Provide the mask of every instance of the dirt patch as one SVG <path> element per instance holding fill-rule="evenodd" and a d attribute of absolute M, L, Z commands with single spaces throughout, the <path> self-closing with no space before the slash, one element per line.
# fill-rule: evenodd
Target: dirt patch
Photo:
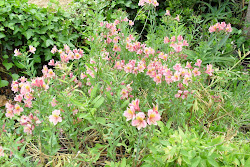
<path fill-rule="evenodd" d="M 29 0 L 28 3 L 32 3 L 37 5 L 41 7 L 47 7 L 48 4 L 50 0 Z M 68 4 L 74 0 L 59 0 L 59 2 L 60 6 L 65 7 L 67 7 Z"/>

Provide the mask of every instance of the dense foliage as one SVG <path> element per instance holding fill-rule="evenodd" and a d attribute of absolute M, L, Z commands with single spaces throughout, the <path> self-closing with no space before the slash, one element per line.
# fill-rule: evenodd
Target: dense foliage
<path fill-rule="evenodd" d="M 134 8 L 139 10 L 134 19 L 130 18 L 125 11 L 109 8 L 110 2 L 100 0 L 96 1 L 80 1 L 71 6 L 69 18 L 79 21 L 75 25 L 85 25 L 84 29 L 74 26 L 79 38 L 87 39 L 81 44 L 73 39 L 71 43 L 77 42 L 78 48 L 56 40 L 49 46 L 38 44 L 28 43 L 24 45 L 23 49 L 13 46 L 13 58 L 22 68 L 25 75 L 12 81 L 11 90 L 15 93 L 15 97 L 7 103 L 0 113 L 0 166 L 108 166 L 112 167 L 119 166 L 226 166 L 250 166 L 249 128 L 250 124 L 249 99 L 249 71 L 241 64 L 250 54 L 249 48 L 245 48 L 243 43 L 241 48 L 236 48 L 234 35 L 237 30 L 228 22 L 214 20 L 210 22 L 200 16 L 194 17 L 195 24 L 191 26 L 186 25 L 185 16 L 173 14 L 171 8 L 180 5 L 182 1 L 169 1 L 169 6 L 163 15 L 158 15 L 157 8 L 161 2 L 144 0 L 140 0 Z M 41 75 L 36 76 L 35 55 L 41 55 L 39 48 L 47 48 L 50 53 L 44 53 L 49 61 L 42 64 Z M 135 21 L 139 18 L 144 23 L 139 32 L 136 25 L 141 23 Z M 116 2 L 129 6 L 125 1 Z M 203 22 L 206 27 L 199 27 Z"/>

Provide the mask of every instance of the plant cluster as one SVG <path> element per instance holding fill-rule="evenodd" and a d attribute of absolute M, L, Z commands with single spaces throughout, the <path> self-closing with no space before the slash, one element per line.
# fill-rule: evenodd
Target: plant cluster
<path fill-rule="evenodd" d="M 224 52 L 232 50 L 233 46 L 230 42 L 232 30 L 230 23 L 221 22 L 206 28 L 207 35 L 197 47 L 192 33 L 182 23 L 182 16 L 174 15 L 168 9 L 161 18 L 162 22 L 160 26 L 156 24 L 156 8 L 160 2 L 155 1 L 141 0 L 138 5 L 141 9 L 137 17 L 142 17 L 146 14 L 146 21 L 141 33 L 135 31 L 136 24 L 135 20 L 130 20 L 126 14 L 120 10 L 115 11 L 112 16 L 113 20 L 105 19 L 102 12 L 97 12 L 89 6 L 98 4 L 90 4 L 85 7 L 90 9 L 88 14 L 95 15 L 96 19 L 84 20 L 86 25 L 84 33 L 88 47 L 74 48 L 67 44 L 62 46 L 54 44 L 50 49 L 50 61 L 42 66 L 41 76 L 35 76 L 34 61 L 34 55 L 38 54 L 38 47 L 31 44 L 26 46 L 26 50 L 15 48 L 13 56 L 16 61 L 24 67 L 26 76 L 12 81 L 11 88 L 15 95 L 13 101 L 9 101 L 0 113 L 0 138 L 0 164 L 4 166 L 18 165 L 29 166 L 149 166 L 250 166 L 250 160 L 249 133 L 246 129 L 243 134 L 240 129 L 250 124 L 248 108 L 250 103 L 239 104 L 243 99 L 247 99 L 248 92 L 240 92 L 234 87 L 245 90 L 249 87 L 247 75 L 236 68 L 250 53 L 245 50 L 238 52 L 239 59 L 224 57 Z M 147 41 L 140 40 L 145 26 L 148 30 Z M 227 85 L 227 82 L 233 82 L 235 86 Z M 84 14 L 79 8 L 79 15 Z M 97 11 L 103 11 L 101 6 Z"/>
<path fill-rule="evenodd" d="M 50 7 L 44 8 L 40 8 L 33 4 L 28 4 L 26 0 L 7 0 L 0 2 L 1 11 L 0 12 L 0 46 L 1 52 L 0 57 L 0 61 L 3 65 L 1 71 L 11 76 L 13 80 L 17 79 L 16 75 L 20 74 L 18 69 L 23 69 L 24 67 L 14 58 L 16 57 L 11 56 L 15 48 L 22 50 L 27 49 L 27 45 L 31 45 L 37 48 L 36 53 L 32 57 L 33 65 L 36 70 L 40 69 L 44 63 L 52 58 L 53 54 L 49 53 L 54 44 L 61 47 L 65 44 L 67 44 L 71 47 L 75 47 L 81 43 L 83 39 L 80 33 L 85 29 L 81 25 L 80 20 L 77 22 L 75 22 L 76 19 L 71 17 L 69 13 L 65 11 L 60 8 L 54 8 Z M 0 78 L 0 87 L 8 86 L 8 82 Z M 79 29 L 75 29 L 76 26 Z"/>

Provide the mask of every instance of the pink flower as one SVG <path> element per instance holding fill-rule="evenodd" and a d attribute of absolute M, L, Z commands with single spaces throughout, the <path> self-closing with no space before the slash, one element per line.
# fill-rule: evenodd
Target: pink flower
<path fill-rule="evenodd" d="M 182 45 L 185 46 L 189 46 L 189 45 L 186 40 L 183 40 L 183 41 Z"/>
<path fill-rule="evenodd" d="M 208 65 L 207 66 L 207 70 L 204 72 L 206 73 L 211 76 L 212 76 L 212 72 L 214 72 L 214 69 L 212 69 L 212 65 L 210 64 Z"/>
<path fill-rule="evenodd" d="M 120 94 L 122 95 L 121 99 L 129 98 L 128 97 L 128 91 L 126 89 L 122 89 L 121 93 Z"/>
<path fill-rule="evenodd" d="M 197 69 L 199 68 L 193 68 L 195 69 L 191 72 L 195 75 L 193 76 L 197 76 L 201 75 L 201 72 Z"/>
<path fill-rule="evenodd" d="M 21 87 L 20 93 L 23 95 L 27 94 L 25 93 L 30 93 L 32 91 L 30 83 L 25 82 L 27 83 L 25 84 Z"/>
<path fill-rule="evenodd" d="M 174 82 L 181 80 L 180 79 L 180 72 L 177 72 L 177 70 L 171 78 Z"/>
<path fill-rule="evenodd" d="M 168 11 L 167 9 L 165 15 L 170 16 L 171 16 L 170 13 L 169 9 Z"/>
<path fill-rule="evenodd" d="M 23 112 L 23 108 L 21 107 L 17 104 L 15 104 L 13 112 L 14 112 L 14 114 L 20 115 L 21 112 Z"/>
<path fill-rule="evenodd" d="M 34 130 L 34 125 L 28 124 L 24 126 L 24 132 L 28 134 L 32 134 L 32 130 Z"/>
<path fill-rule="evenodd" d="M 31 124 L 33 119 L 35 121 L 33 122 L 37 125 L 41 123 L 41 122 L 38 118 L 37 116 L 33 116 L 32 112 L 31 114 L 30 112 L 29 119 L 31 120 Z"/>
<path fill-rule="evenodd" d="M 19 79 L 23 84 L 26 80 L 27 82 L 27 78 L 23 77 L 22 77 Z"/>
<path fill-rule="evenodd" d="M 157 125 L 157 122 L 155 121 L 159 121 L 161 118 L 160 114 L 159 114 L 157 110 L 157 112 L 151 109 L 149 110 L 148 111 L 148 117 L 147 122 L 149 125 L 154 124 L 152 125 Z"/>
<path fill-rule="evenodd" d="M 23 95 L 19 94 L 20 95 L 16 95 L 14 99 L 14 101 L 16 101 L 21 102 L 23 98 Z"/>
<path fill-rule="evenodd" d="M 7 109 L 5 115 L 7 118 L 11 118 L 11 120 L 13 116 L 14 118 L 14 115 L 13 110 L 9 109 Z"/>
<path fill-rule="evenodd" d="M 178 63 L 177 64 L 176 63 L 174 67 L 173 65 L 174 70 L 179 71 L 182 69 L 181 65 L 182 64 Z"/>
<path fill-rule="evenodd" d="M 15 109 L 14 108 L 14 106 L 10 103 L 8 101 L 5 105 L 6 109 L 11 110 Z"/>
<path fill-rule="evenodd" d="M 160 58 L 166 61 L 167 61 L 168 55 L 163 53 L 162 51 L 158 56 Z"/>
<path fill-rule="evenodd" d="M 176 18 L 173 19 L 176 19 L 179 23 L 180 19 L 178 14 Z"/>
<path fill-rule="evenodd" d="M 30 45 L 29 48 L 29 52 L 33 53 L 34 54 L 35 54 L 36 48 Z"/>
<path fill-rule="evenodd" d="M 139 131 L 141 128 L 145 128 L 147 124 L 145 120 L 144 121 L 145 115 L 143 112 L 139 112 L 138 115 L 137 113 L 134 120 L 132 120 L 132 126 L 136 126 Z"/>
<path fill-rule="evenodd" d="M 169 43 L 170 41 L 171 40 L 167 37 L 164 37 L 164 43 Z"/>
<path fill-rule="evenodd" d="M 188 87 L 188 81 L 190 81 L 191 80 L 189 76 L 187 75 L 185 75 L 183 80 L 183 84 L 187 85 Z"/>
<path fill-rule="evenodd" d="M 11 89 L 14 93 L 18 92 L 19 88 L 18 90 L 18 84 L 12 84 L 11 87 Z"/>
<path fill-rule="evenodd" d="M 15 49 L 14 52 L 14 56 L 18 56 L 23 54 L 21 53 L 20 53 L 19 49 Z"/>
<path fill-rule="evenodd" d="M 82 57 L 79 53 L 75 53 L 74 58 L 74 59 L 78 59 L 77 60 L 81 58 Z"/>
<path fill-rule="evenodd" d="M 231 24 L 229 23 L 226 28 L 226 30 L 225 28 L 226 32 L 232 32 Z"/>
<path fill-rule="evenodd" d="M 49 63 L 48 64 L 48 65 L 53 66 L 55 66 L 54 59 L 51 59 Z"/>
<path fill-rule="evenodd" d="M 129 20 L 129 25 L 132 26 L 134 25 L 134 22 L 131 20 Z"/>
<path fill-rule="evenodd" d="M 4 156 L 4 151 L 2 146 L 0 146 L 0 157 L 3 156 Z"/>
<path fill-rule="evenodd" d="M 52 55 L 53 54 L 57 52 L 57 48 L 58 47 L 54 46 L 51 51 Z"/>
<path fill-rule="evenodd" d="M 22 115 L 20 120 L 20 124 L 23 125 L 23 126 L 28 124 L 32 122 L 30 118 L 28 116 Z"/>
<path fill-rule="evenodd" d="M 140 100 L 139 102 L 139 99 L 135 99 L 137 100 L 133 100 L 129 105 L 129 106 L 134 108 L 136 112 L 137 111 L 140 111 L 139 104 Z"/>
<path fill-rule="evenodd" d="M 189 62 L 187 62 L 185 68 L 192 69 L 191 63 Z"/>
<path fill-rule="evenodd" d="M 55 126 L 58 122 L 62 122 L 62 118 L 60 116 L 60 110 L 55 110 L 51 113 L 53 114 L 49 116 L 49 121 L 52 122 Z"/>
<path fill-rule="evenodd" d="M 176 94 L 175 95 L 176 98 L 182 97 L 181 96 L 183 92 L 184 91 L 178 90 L 178 93 Z"/>
<path fill-rule="evenodd" d="M 173 47 L 176 52 L 178 53 L 182 51 L 182 44 L 178 45 L 179 44 L 174 44 L 170 47 Z"/>
<path fill-rule="evenodd" d="M 113 48 L 113 51 L 117 52 L 122 50 L 121 49 L 118 45 L 115 44 Z"/>
<path fill-rule="evenodd" d="M 154 80 L 156 83 L 157 84 L 161 83 L 161 79 L 162 75 L 161 74 L 157 74 L 154 78 Z"/>
<path fill-rule="evenodd" d="M 132 120 L 135 116 L 135 111 L 133 107 L 129 107 L 131 108 L 127 108 L 127 110 L 123 112 L 125 113 L 123 115 L 127 118 L 126 121 Z"/>
<path fill-rule="evenodd" d="M 171 42 L 175 42 L 176 40 L 175 36 L 172 36 L 170 40 Z"/>
<path fill-rule="evenodd" d="M 52 69 L 49 69 L 47 75 L 47 77 L 51 78 L 55 76 L 55 74 Z"/>
<path fill-rule="evenodd" d="M 209 29 L 210 34 L 211 33 L 216 31 L 216 27 L 214 26 L 210 26 Z"/>
<path fill-rule="evenodd" d="M 178 41 L 182 41 L 183 39 L 183 38 L 180 34 L 177 38 Z"/>
<path fill-rule="evenodd" d="M 196 66 L 200 67 L 202 62 L 202 60 L 198 59 L 197 60 L 196 64 L 195 62 L 195 66 Z"/>
<path fill-rule="evenodd" d="M 124 66 L 124 71 L 127 73 L 132 73 L 133 69 L 133 68 L 132 64 L 129 63 Z"/>
<path fill-rule="evenodd" d="M 159 6 L 159 2 L 158 4 L 157 0 L 153 0 L 153 3 L 152 3 L 154 7 Z"/>
<path fill-rule="evenodd" d="M 51 102 L 52 107 L 55 107 L 57 105 L 57 101 L 56 101 L 55 97 L 54 97 Z"/>

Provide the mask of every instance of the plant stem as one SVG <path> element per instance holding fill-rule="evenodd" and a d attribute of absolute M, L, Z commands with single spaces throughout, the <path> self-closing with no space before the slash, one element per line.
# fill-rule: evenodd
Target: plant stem
<path fill-rule="evenodd" d="M 143 130 L 140 130 L 139 133 L 139 135 L 137 143 L 136 156 L 136 162 L 138 162 L 139 149 L 141 137 L 141 133 L 143 133 L 141 131 Z"/>

